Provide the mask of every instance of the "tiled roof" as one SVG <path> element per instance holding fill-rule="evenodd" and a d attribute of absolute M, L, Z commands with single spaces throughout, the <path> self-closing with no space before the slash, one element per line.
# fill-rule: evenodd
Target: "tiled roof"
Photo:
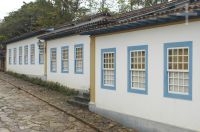
<path fill-rule="evenodd" d="M 150 7 L 137 10 L 115 16 L 112 17 L 107 20 L 112 22 L 105 25 L 99 25 L 90 30 L 86 30 L 81 33 L 82 34 L 96 35 L 101 34 L 118 31 L 132 29 L 143 27 L 151 25 L 155 25 L 181 20 L 185 20 L 186 16 L 187 15 L 188 15 L 190 19 L 196 18 L 200 17 L 200 0 L 174 0 L 169 2 L 160 4 Z"/>
<path fill-rule="evenodd" d="M 39 39 L 48 40 L 49 40 L 66 36 L 74 35 L 75 34 L 79 34 L 83 31 L 84 31 L 92 29 L 97 26 L 104 25 L 108 24 L 109 22 L 108 18 L 112 16 L 108 13 L 99 13 L 94 15 L 93 15 L 85 18 L 78 21 L 76 21 L 71 24 L 65 25 L 57 29 L 52 32 L 47 33 L 38 37 Z"/>
<path fill-rule="evenodd" d="M 9 39 L 1 43 L 4 44 L 8 44 L 22 40 L 33 37 L 39 35 L 43 34 L 47 32 L 49 32 L 49 30 L 47 29 L 42 29 L 40 30 L 31 32 L 23 34 L 24 35 L 14 37 L 14 38 Z"/>

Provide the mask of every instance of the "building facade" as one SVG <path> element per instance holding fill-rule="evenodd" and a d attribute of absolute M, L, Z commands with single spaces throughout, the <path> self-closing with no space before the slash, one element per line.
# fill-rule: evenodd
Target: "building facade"
<path fill-rule="evenodd" d="M 90 86 L 90 40 L 89 36 L 85 36 L 75 35 L 74 36 L 70 36 L 56 39 L 47 41 L 47 58 L 49 58 L 47 61 L 47 80 L 49 81 L 53 81 L 58 82 L 64 85 L 74 89 L 88 91 Z"/>
<path fill-rule="evenodd" d="M 198 59 L 200 46 L 199 45 L 200 42 L 198 34 L 200 27 L 199 14 L 196 12 L 200 6 L 199 1 L 194 2 L 189 2 L 190 13 L 196 14 L 194 17 L 190 16 L 189 23 L 185 19 L 185 5 L 187 2 L 183 4 L 171 2 L 163 9 L 156 10 L 157 6 L 155 7 L 134 11 L 133 14 L 129 13 L 113 19 L 113 23 L 82 33 L 91 35 L 91 56 L 95 56 L 91 60 L 91 77 L 95 79 L 91 83 L 91 100 L 89 109 L 92 111 L 119 122 L 126 126 L 134 128 L 139 131 L 153 132 L 157 131 L 166 132 L 172 131 L 177 132 L 200 131 L 200 115 L 196 112 L 200 110 L 200 106 L 199 102 L 200 98 L 199 90 L 200 84 L 198 80 L 200 72 L 200 60 Z"/>
<path fill-rule="evenodd" d="M 45 53 L 44 48 L 40 49 L 38 45 L 38 41 L 37 37 L 42 34 L 46 32 L 44 31 L 39 31 L 37 32 L 25 34 L 19 37 L 20 38 L 15 38 L 6 42 L 6 48 L 7 52 L 6 57 L 6 71 L 10 71 L 22 74 L 25 74 L 32 77 L 38 77 L 43 79 L 47 78 L 45 76 L 45 72 L 44 61 Z"/>
<path fill-rule="evenodd" d="M 200 68 L 200 62 L 197 56 L 199 56 L 200 42 L 198 35 L 200 22 L 194 22 L 186 26 L 183 24 L 174 25 L 144 30 L 100 36 L 96 37 L 95 54 L 95 74 L 95 93 L 95 111 L 97 111 L 101 114 L 109 114 L 126 125 L 130 125 L 134 127 L 136 125 L 143 125 L 148 127 L 151 123 L 147 121 L 144 124 L 143 120 L 149 120 L 157 122 L 176 126 L 187 129 L 200 130 L 200 115 L 195 112 L 200 109 L 199 101 L 200 97 L 199 83 L 198 79 Z M 153 130 L 160 129 L 157 125 Z M 192 34 L 188 34 L 189 31 Z"/>

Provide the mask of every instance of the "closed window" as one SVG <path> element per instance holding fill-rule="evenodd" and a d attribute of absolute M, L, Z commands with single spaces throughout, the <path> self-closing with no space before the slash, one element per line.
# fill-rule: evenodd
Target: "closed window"
<path fill-rule="evenodd" d="M 75 73 L 82 74 L 83 72 L 83 45 L 81 44 L 79 45 L 75 45 Z"/>
<path fill-rule="evenodd" d="M 22 64 L 22 47 L 19 47 L 19 64 Z"/>
<path fill-rule="evenodd" d="M 50 62 L 51 60 L 50 66 L 51 72 L 56 72 L 57 70 L 57 53 L 56 48 L 51 48 L 50 53 L 51 51 L 50 56 Z"/>
<path fill-rule="evenodd" d="M 39 64 L 44 64 L 44 48 L 42 46 L 39 50 Z"/>
<path fill-rule="evenodd" d="M 116 57 L 116 49 L 114 48 L 110 48 L 112 49 L 102 49 L 101 54 L 102 52 L 102 76 L 101 74 L 102 82 L 101 80 L 102 84 L 102 88 L 111 89 L 115 89 L 115 85 L 116 79 L 115 81 L 116 77 L 115 78 L 116 70 L 116 61 L 115 63 Z"/>
<path fill-rule="evenodd" d="M 17 64 L 17 50 L 18 49 L 14 48 L 13 55 L 13 64 Z"/>
<path fill-rule="evenodd" d="M 68 72 L 69 68 L 69 54 L 68 47 L 66 46 L 64 47 L 62 47 L 61 50 L 61 65 L 62 71 L 63 73 Z"/>
<path fill-rule="evenodd" d="M 192 62 L 192 54 L 191 56 L 192 48 L 192 43 L 190 42 L 180 42 L 178 43 L 173 43 L 165 44 L 165 85 L 165 96 L 170 97 L 172 97 L 184 99 L 191 99 L 192 93 L 191 94 L 192 89 L 191 72 L 192 66 L 191 68 Z"/>
<path fill-rule="evenodd" d="M 30 48 L 30 60 L 31 64 L 35 64 L 35 45 L 33 43 Z"/>
<path fill-rule="evenodd" d="M 147 62 L 147 58 L 148 46 L 147 45 L 143 45 L 141 46 L 134 46 L 128 47 L 128 77 L 129 75 L 128 82 L 128 91 L 131 92 L 147 94 L 147 71 L 148 73 L 147 69 L 148 65 Z"/>
<path fill-rule="evenodd" d="M 168 68 L 169 84 L 168 88 L 169 92 L 175 92 L 184 94 L 188 94 L 189 84 L 189 70 L 188 66 L 189 62 L 188 60 L 189 56 L 189 51 L 188 47 L 182 47 L 184 48 L 180 48 L 168 49 Z"/>
<path fill-rule="evenodd" d="M 24 47 L 24 64 L 28 64 L 28 45 L 27 45 L 25 46 Z"/>
<path fill-rule="evenodd" d="M 13 50 L 9 49 L 9 64 L 12 64 L 12 51 Z"/>

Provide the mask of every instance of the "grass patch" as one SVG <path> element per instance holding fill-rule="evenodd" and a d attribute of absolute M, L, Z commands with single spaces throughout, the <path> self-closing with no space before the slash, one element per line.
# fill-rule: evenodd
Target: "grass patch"
<path fill-rule="evenodd" d="M 55 82 L 42 80 L 41 78 L 34 77 L 30 77 L 24 74 L 14 73 L 16 72 L 7 71 L 6 73 L 15 77 L 29 82 L 33 84 L 39 85 L 45 88 L 55 91 L 57 91 L 68 96 L 71 96 L 79 94 L 77 93 L 79 92 L 73 89 L 71 89 L 65 86 L 60 84 L 61 83 Z"/>

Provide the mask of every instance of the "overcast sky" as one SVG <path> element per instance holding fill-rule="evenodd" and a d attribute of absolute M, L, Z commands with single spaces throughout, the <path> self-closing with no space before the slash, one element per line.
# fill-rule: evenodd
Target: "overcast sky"
<path fill-rule="evenodd" d="M 5 15 L 6 17 L 9 13 L 10 12 L 14 11 L 18 9 L 23 5 L 23 1 L 27 3 L 29 3 L 31 1 L 36 1 L 34 0 L 1 0 L 0 7 L 0 19 L 3 19 Z"/>

